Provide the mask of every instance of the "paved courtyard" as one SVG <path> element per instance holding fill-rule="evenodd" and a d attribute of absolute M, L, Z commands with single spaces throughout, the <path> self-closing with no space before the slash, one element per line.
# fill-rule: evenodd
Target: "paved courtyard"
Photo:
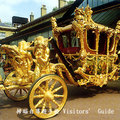
<path fill-rule="evenodd" d="M 120 81 L 117 81 L 110 83 L 106 86 L 108 87 L 100 88 L 93 87 L 88 89 L 84 89 L 80 87 L 70 86 L 68 86 L 68 99 L 66 104 L 62 111 L 56 116 L 52 118 L 49 119 L 52 120 L 119 120 L 120 118 Z M 26 111 L 28 107 L 28 102 L 27 100 L 20 102 L 15 102 L 8 99 L 5 95 L 3 91 L 0 91 L 0 120 L 40 120 L 34 116 L 35 115 L 30 114 L 29 115 L 30 111 Z"/>

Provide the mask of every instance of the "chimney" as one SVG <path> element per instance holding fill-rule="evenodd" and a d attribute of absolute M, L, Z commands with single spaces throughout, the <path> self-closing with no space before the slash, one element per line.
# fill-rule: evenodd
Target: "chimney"
<path fill-rule="evenodd" d="M 42 5 L 41 10 L 41 16 L 42 16 L 46 15 L 46 5 Z"/>
<path fill-rule="evenodd" d="M 30 22 L 34 20 L 34 17 L 33 12 L 31 12 L 30 17 Z"/>
<path fill-rule="evenodd" d="M 59 4 L 58 2 L 59 8 L 63 7 L 67 4 L 66 0 L 58 0 Z"/>

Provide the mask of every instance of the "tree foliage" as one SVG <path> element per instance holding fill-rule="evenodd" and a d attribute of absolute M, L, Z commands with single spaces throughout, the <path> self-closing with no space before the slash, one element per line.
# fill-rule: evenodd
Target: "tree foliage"
<path fill-rule="evenodd" d="M 67 3 L 67 4 L 71 4 L 75 2 L 73 0 L 69 0 Z"/>
<path fill-rule="evenodd" d="M 54 7 L 52 11 L 55 11 L 59 8 L 56 7 Z"/>
<path fill-rule="evenodd" d="M 74 3 L 74 0 L 71 0 L 67 1 L 67 3 L 68 5 Z M 52 11 L 54 11 L 58 10 L 58 7 L 54 7 Z"/>

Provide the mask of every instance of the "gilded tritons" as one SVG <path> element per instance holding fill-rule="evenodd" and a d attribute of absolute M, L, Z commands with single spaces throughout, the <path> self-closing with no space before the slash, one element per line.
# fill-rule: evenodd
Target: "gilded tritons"
<path fill-rule="evenodd" d="M 23 40 L 24 41 L 19 42 L 18 46 L 14 45 L 2 45 L 2 50 L 6 52 L 6 55 L 9 59 L 9 63 L 13 68 L 13 72 L 10 73 L 7 77 L 4 83 L 5 86 L 14 85 L 27 85 L 34 82 L 37 79 L 43 75 L 47 74 L 51 74 L 56 72 L 56 65 L 49 62 L 49 59 L 50 51 L 48 47 L 48 41 L 50 40 L 41 36 L 40 36 L 36 38 L 35 39 L 33 42 L 27 42 Z"/>

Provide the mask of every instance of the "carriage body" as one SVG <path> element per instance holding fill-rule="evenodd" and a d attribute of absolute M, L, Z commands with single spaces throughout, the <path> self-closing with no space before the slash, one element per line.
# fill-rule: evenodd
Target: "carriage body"
<path fill-rule="evenodd" d="M 91 7 L 90 9 L 88 5 L 84 11 L 82 8 L 80 9 L 77 8 L 75 11 L 75 16 L 73 21 L 72 24 L 68 25 L 64 27 L 58 27 L 55 18 L 52 18 L 53 35 L 56 40 L 57 45 L 60 50 L 68 63 L 69 63 L 76 77 L 73 79 L 77 79 L 77 81 L 80 86 L 83 85 L 89 86 L 93 85 L 102 87 L 102 86 L 107 84 L 108 80 L 118 80 L 118 66 L 117 59 L 118 61 L 117 49 L 117 45 L 120 37 L 119 34 L 119 23 L 116 27 L 116 29 L 109 28 L 100 24 L 95 23 L 91 18 L 92 12 Z"/>

